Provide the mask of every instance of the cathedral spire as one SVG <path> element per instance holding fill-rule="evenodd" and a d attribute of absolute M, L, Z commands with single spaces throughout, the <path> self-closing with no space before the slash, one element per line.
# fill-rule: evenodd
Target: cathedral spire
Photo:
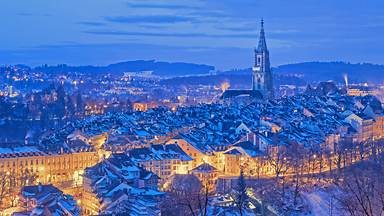
<path fill-rule="evenodd" d="M 259 52 L 267 51 L 267 47 L 266 42 L 264 28 L 264 21 L 265 20 L 261 19 L 261 25 L 260 36 L 257 51 L 258 49 L 258 53 Z"/>
<path fill-rule="evenodd" d="M 270 66 L 269 53 L 267 47 L 264 29 L 264 21 L 262 18 L 261 23 L 260 36 L 258 46 L 255 52 L 255 65 L 253 68 L 252 85 L 252 89 L 260 92 L 263 94 L 264 98 L 269 99 L 273 98 L 274 94 L 273 83 L 273 77 Z"/>

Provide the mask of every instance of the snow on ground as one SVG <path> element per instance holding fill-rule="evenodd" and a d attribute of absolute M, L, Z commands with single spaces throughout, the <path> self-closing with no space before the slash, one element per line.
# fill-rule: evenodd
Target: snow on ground
<path fill-rule="evenodd" d="M 317 189 L 319 190 L 314 190 L 303 194 L 304 198 L 305 199 L 307 204 L 311 210 L 311 214 L 309 215 L 316 216 L 323 216 L 336 215 L 340 215 L 338 209 L 337 211 L 337 206 L 336 201 L 332 196 L 332 192 L 323 190 L 321 189 Z"/>

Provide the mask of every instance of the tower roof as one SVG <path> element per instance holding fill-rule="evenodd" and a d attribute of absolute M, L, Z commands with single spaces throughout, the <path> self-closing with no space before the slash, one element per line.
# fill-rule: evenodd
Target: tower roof
<path fill-rule="evenodd" d="M 261 19 L 261 27 L 259 41 L 257 49 L 258 52 L 268 51 L 265 37 L 264 26 L 264 21 L 265 20 Z"/>

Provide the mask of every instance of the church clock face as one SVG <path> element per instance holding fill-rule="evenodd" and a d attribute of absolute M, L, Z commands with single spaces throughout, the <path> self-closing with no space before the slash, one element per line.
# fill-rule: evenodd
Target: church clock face
<path fill-rule="evenodd" d="M 253 66 L 253 71 L 255 71 L 259 72 L 261 70 L 260 66 L 255 66 L 254 68 Z"/>

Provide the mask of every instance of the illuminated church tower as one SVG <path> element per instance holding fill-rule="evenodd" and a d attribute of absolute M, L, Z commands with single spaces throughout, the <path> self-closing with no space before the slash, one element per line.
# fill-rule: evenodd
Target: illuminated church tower
<path fill-rule="evenodd" d="M 253 68 L 252 81 L 252 90 L 256 90 L 261 92 L 264 98 L 269 99 L 273 99 L 274 95 L 273 83 L 273 79 L 271 70 L 270 66 L 269 53 L 266 42 L 264 28 L 264 22 L 265 21 L 261 20 L 261 28 L 259 41 L 257 49 L 255 49 L 255 63 Z"/>

